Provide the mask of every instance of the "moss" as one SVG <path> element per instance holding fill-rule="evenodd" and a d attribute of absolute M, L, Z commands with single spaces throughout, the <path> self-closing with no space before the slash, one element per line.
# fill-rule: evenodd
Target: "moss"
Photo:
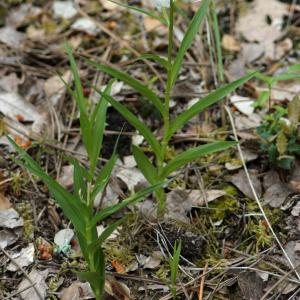
<path fill-rule="evenodd" d="M 226 213 L 229 212 L 236 212 L 239 208 L 239 204 L 233 197 L 229 196 L 224 196 L 210 203 L 209 204 L 209 208 L 213 209 L 212 210 L 211 216 L 213 220 L 214 221 L 218 221 L 224 219 Z"/>
<path fill-rule="evenodd" d="M 19 203 L 18 205 L 17 203 L 16 209 L 22 218 L 23 218 L 24 224 L 23 228 L 24 236 L 25 239 L 31 239 L 33 236 L 35 226 L 34 225 L 33 215 L 30 203 Z"/>

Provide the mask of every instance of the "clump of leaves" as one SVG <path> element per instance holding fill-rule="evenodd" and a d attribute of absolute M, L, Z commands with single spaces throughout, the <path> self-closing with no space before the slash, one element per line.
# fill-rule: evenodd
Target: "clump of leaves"
<path fill-rule="evenodd" d="M 78 239 L 83 256 L 87 264 L 87 271 L 76 273 L 81 278 L 89 282 L 95 295 L 96 300 L 102 300 L 104 291 L 105 281 L 105 258 L 102 247 L 103 243 L 109 236 L 121 223 L 122 219 L 108 225 L 99 237 L 97 230 L 97 224 L 128 205 L 134 203 L 155 190 L 155 188 L 161 188 L 162 184 L 159 184 L 155 187 L 149 187 L 133 195 L 119 203 L 103 209 L 94 214 L 94 201 L 97 195 L 104 190 L 110 178 L 111 173 L 117 160 L 116 150 L 111 156 L 99 173 L 98 168 L 98 158 L 102 147 L 105 125 L 107 107 L 108 103 L 105 98 L 101 98 L 95 107 L 89 110 L 87 105 L 88 101 L 84 95 L 78 69 L 70 47 L 66 45 L 70 63 L 70 67 L 74 78 L 75 87 L 74 91 L 70 86 L 66 85 L 70 93 L 76 101 L 79 108 L 80 116 L 80 126 L 83 143 L 87 152 L 89 167 L 82 166 L 76 159 L 68 158 L 72 163 L 74 168 L 73 179 L 73 193 L 68 191 L 44 171 L 36 161 L 23 149 L 16 144 L 13 139 L 9 138 L 10 142 L 14 147 L 20 156 L 19 160 L 15 159 L 19 164 L 41 179 L 48 187 L 51 194 L 73 225 Z M 105 90 L 107 95 L 110 93 L 111 85 L 110 83 Z"/>
<path fill-rule="evenodd" d="M 257 129 L 257 134 L 261 137 L 260 147 L 262 152 L 267 155 L 271 166 L 288 170 L 292 167 L 296 156 L 300 154 L 300 136 L 298 128 L 298 124 L 300 119 L 300 101 L 298 97 L 296 97 L 289 103 L 287 108 L 283 108 L 279 106 L 274 106 L 273 108 L 274 112 L 265 116 L 263 123 Z"/>
<path fill-rule="evenodd" d="M 300 78 L 300 64 L 296 64 L 287 68 L 287 70 L 281 74 L 280 75 L 270 76 L 265 75 L 259 72 L 255 72 L 255 77 L 259 80 L 263 82 L 267 85 L 268 89 L 267 91 L 262 91 L 259 95 L 257 101 L 252 105 L 256 108 L 262 108 L 269 99 L 269 106 L 271 106 L 272 89 L 278 82 L 294 80 L 299 80 Z"/>
<path fill-rule="evenodd" d="M 85 60 L 91 65 L 116 79 L 124 82 L 153 104 L 159 114 L 163 124 L 163 135 L 162 139 L 157 138 L 152 132 L 151 128 L 148 127 L 124 105 L 106 93 L 96 89 L 125 119 L 141 133 L 151 148 L 154 157 L 149 158 L 140 147 L 133 146 L 132 151 L 138 166 L 151 185 L 163 181 L 173 173 L 187 164 L 204 156 L 218 151 L 222 151 L 234 145 L 234 141 L 217 141 L 189 149 L 177 155 L 168 162 L 168 151 L 173 135 L 191 119 L 208 107 L 218 102 L 253 77 L 253 73 L 239 79 L 219 88 L 197 102 L 191 107 L 174 118 L 171 118 L 170 105 L 173 90 L 180 73 L 181 68 L 185 55 L 192 44 L 201 24 L 204 20 L 211 3 L 211 0 L 203 0 L 198 10 L 195 14 L 189 25 L 182 41 L 175 55 L 174 34 L 175 6 L 177 1 L 171 0 L 169 1 L 158 1 L 162 7 L 161 13 L 159 14 L 133 6 L 129 6 L 121 3 L 117 4 L 147 15 L 158 20 L 167 26 L 169 30 L 168 53 L 167 58 L 153 54 L 146 54 L 139 58 L 153 61 L 162 67 L 167 75 L 167 79 L 164 88 L 164 96 L 160 97 L 156 91 L 148 87 L 125 72 L 97 62 Z M 156 190 L 157 208 L 157 213 L 158 217 L 163 217 L 166 211 L 166 194 L 163 188 Z"/>

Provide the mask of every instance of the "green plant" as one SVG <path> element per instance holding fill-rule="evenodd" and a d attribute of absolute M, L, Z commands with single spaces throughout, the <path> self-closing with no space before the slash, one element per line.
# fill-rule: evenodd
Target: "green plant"
<path fill-rule="evenodd" d="M 47 174 L 43 170 L 31 157 L 10 138 L 10 142 L 19 154 L 21 158 L 15 161 L 31 172 L 42 180 L 48 187 L 50 192 L 63 211 L 66 217 L 70 220 L 74 227 L 76 232 L 83 256 L 87 264 L 87 272 L 78 272 L 78 276 L 90 283 L 97 300 L 101 300 L 104 291 L 105 277 L 105 259 L 101 245 L 123 220 L 119 220 L 107 226 L 103 233 L 98 238 L 97 229 L 97 223 L 102 221 L 116 212 L 130 204 L 134 203 L 153 191 L 157 188 L 162 186 L 160 183 L 155 186 L 149 187 L 131 196 L 120 203 L 106 208 L 95 214 L 93 207 L 94 201 L 97 194 L 105 189 L 116 161 L 117 159 L 116 151 L 103 167 L 99 173 L 97 170 L 97 164 L 102 145 L 107 105 L 108 103 L 105 98 L 100 99 L 96 107 L 89 112 L 87 108 L 87 100 L 84 95 L 77 67 L 70 47 L 66 45 L 75 84 L 75 90 L 73 90 L 67 85 L 68 89 L 76 101 L 80 112 L 80 124 L 82 139 L 88 155 L 89 165 L 88 169 L 81 165 L 76 159 L 69 158 L 74 167 L 73 182 L 73 193 L 69 192 Z M 106 89 L 106 94 L 108 94 L 111 87 L 110 83 Z"/>
<path fill-rule="evenodd" d="M 300 136 L 298 128 L 298 124 L 300 119 L 300 101 L 298 97 L 296 97 L 289 103 L 287 108 L 277 106 L 273 106 L 274 112 L 265 116 L 262 125 L 257 128 L 257 133 L 261 139 L 261 143 L 260 143 L 262 152 L 267 154 L 269 160 L 272 165 L 287 170 L 291 168 L 295 159 L 295 155 L 300 155 Z"/>
<path fill-rule="evenodd" d="M 269 100 L 269 107 L 271 107 L 271 102 L 272 90 L 275 84 L 276 84 L 281 81 L 287 81 L 291 80 L 300 79 L 300 64 L 296 64 L 291 66 L 287 69 L 287 71 L 279 75 L 273 76 L 269 76 L 265 75 L 260 72 L 255 72 L 255 77 L 263 82 L 267 85 L 268 89 L 267 91 L 262 91 L 259 95 L 257 101 L 252 105 L 256 108 L 260 108 L 264 106 L 267 101 Z"/>
<path fill-rule="evenodd" d="M 181 239 L 179 242 L 175 241 L 173 252 L 173 254 L 169 259 L 169 263 L 171 272 L 170 277 L 170 289 L 174 299 L 176 299 L 176 282 L 179 265 L 180 256 L 182 244 Z"/>
<path fill-rule="evenodd" d="M 197 102 L 191 107 L 171 120 L 170 107 L 170 102 L 172 91 L 177 79 L 186 53 L 192 43 L 205 16 L 209 6 L 210 0 L 203 0 L 199 9 L 195 14 L 189 25 L 184 37 L 175 57 L 173 59 L 173 50 L 174 8 L 175 4 L 173 0 L 169 0 L 169 8 L 163 7 L 161 15 L 155 17 L 160 20 L 163 18 L 163 23 L 169 26 L 168 59 L 154 54 L 146 54 L 140 58 L 152 60 L 164 67 L 167 73 L 167 80 L 165 88 L 164 99 L 161 99 L 154 90 L 150 89 L 141 82 L 133 78 L 125 72 L 116 69 L 109 66 L 92 61 L 86 60 L 89 64 L 117 79 L 126 83 L 151 102 L 155 107 L 161 116 L 163 124 L 163 136 L 162 140 L 157 139 L 149 128 L 142 122 L 126 107 L 105 92 L 100 91 L 95 88 L 100 94 L 142 134 L 150 146 L 154 154 L 155 159 L 152 162 L 139 147 L 133 146 L 132 151 L 138 165 L 145 177 L 152 185 L 165 179 L 172 173 L 188 163 L 200 158 L 202 156 L 231 147 L 236 142 L 228 141 L 219 141 L 190 149 L 173 158 L 171 161 L 167 162 L 166 157 L 170 140 L 176 131 L 179 129 L 192 118 L 201 112 L 206 108 L 220 100 L 250 79 L 254 74 L 248 75 L 240 79 L 219 88 Z M 158 205 L 157 210 L 157 214 L 160 218 L 165 214 L 166 208 L 166 195 L 162 187 L 155 192 Z M 149 15 L 149 12 L 138 8 L 127 6 L 128 7 L 145 14 Z"/>

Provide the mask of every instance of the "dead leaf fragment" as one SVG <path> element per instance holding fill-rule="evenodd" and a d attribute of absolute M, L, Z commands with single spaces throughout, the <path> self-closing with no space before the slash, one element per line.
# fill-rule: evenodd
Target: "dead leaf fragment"
<path fill-rule="evenodd" d="M 7 209 L 11 208 L 11 204 L 9 200 L 2 191 L 1 193 L 0 191 L 0 210 L 3 209 Z"/>
<path fill-rule="evenodd" d="M 165 34 L 167 33 L 167 29 L 159 20 L 149 17 L 145 17 L 144 20 L 144 27 L 146 32 L 149 32 L 155 30 L 161 35 Z"/>
<path fill-rule="evenodd" d="M 69 288 L 64 288 L 62 292 L 61 293 L 60 299 L 63 300 L 74 300 L 89 299 L 94 297 L 91 287 L 89 283 L 75 282 L 68 287 Z"/>
<path fill-rule="evenodd" d="M 233 36 L 228 34 L 224 34 L 222 40 L 222 47 L 226 50 L 235 52 L 239 52 L 241 50 L 241 46 L 238 40 L 236 40 Z"/>
<path fill-rule="evenodd" d="M 20 293 L 21 299 L 26 300 L 41 300 L 41 297 L 37 294 L 36 289 L 38 290 L 40 295 L 43 297 L 42 299 L 46 299 L 47 291 L 48 287 L 45 281 L 47 277 L 49 272 L 48 269 L 46 269 L 42 271 L 35 269 L 33 269 L 29 274 L 29 279 L 30 277 L 31 281 L 35 283 L 35 288 L 32 287 L 28 289 L 25 289 L 32 284 L 26 278 L 22 280 L 18 288 L 18 292 Z"/>
<path fill-rule="evenodd" d="M 0 29 L 0 42 L 1 42 L 11 47 L 12 48 L 19 49 L 24 41 L 24 34 L 17 31 L 16 30 L 15 28 L 11 27 L 5 27 Z"/>
<path fill-rule="evenodd" d="M 92 36 L 96 36 L 99 32 L 99 29 L 96 24 L 91 19 L 82 17 L 84 18 L 82 18 L 77 19 L 72 25 L 71 28 L 74 30 L 80 31 Z"/>
<path fill-rule="evenodd" d="M 73 183 L 73 178 L 74 166 L 72 165 L 62 166 L 62 171 L 61 175 L 58 179 L 58 181 L 63 187 L 67 188 L 67 189 L 72 187 Z"/>
<path fill-rule="evenodd" d="M 254 196 L 249 184 L 246 174 L 244 170 L 240 170 L 240 171 L 232 176 L 230 180 L 232 184 L 236 186 L 243 194 L 249 198 L 254 200 Z M 262 189 L 260 180 L 258 176 L 258 171 L 253 169 L 249 170 L 250 177 L 253 184 L 255 190 L 258 196 L 259 197 L 260 197 L 262 193 Z"/>
<path fill-rule="evenodd" d="M 74 1 L 55 1 L 53 4 L 53 8 L 54 16 L 57 18 L 61 17 L 62 18 L 67 19 L 71 19 L 76 16 L 77 12 L 76 8 L 73 2 Z"/>
<path fill-rule="evenodd" d="M 274 42 L 280 37 L 281 33 L 280 29 L 283 21 L 283 17 L 287 12 L 288 5 L 275 0 L 256 0 L 250 3 L 248 8 L 245 14 L 240 16 L 236 24 L 236 30 L 243 35 L 244 38 L 250 42 L 257 42 L 262 45 L 263 45 L 265 49 L 265 53 L 268 58 L 275 59 L 275 46 Z M 269 18 L 271 24 L 266 23 Z"/>
<path fill-rule="evenodd" d="M 35 253 L 34 244 L 32 243 L 30 243 L 27 247 L 22 249 L 19 253 L 12 254 L 11 256 L 18 265 L 23 268 L 28 266 L 34 262 L 34 251 Z M 15 271 L 19 270 L 19 267 L 12 262 L 9 262 L 11 263 L 7 266 L 7 270 L 11 271 Z"/>
<path fill-rule="evenodd" d="M 279 182 L 281 183 L 276 183 L 271 185 L 266 191 L 263 196 L 264 199 L 266 203 L 267 203 L 272 207 L 277 208 L 281 206 L 284 202 L 288 196 L 288 195 L 292 193 L 292 191 L 286 184 Z"/>
<path fill-rule="evenodd" d="M 232 95 L 234 96 L 230 97 L 230 101 L 239 111 L 248 116 L 253 114 L 254 110 L 253 104 L 254 102 L 253 100 L 247 97 L 245 97 L 237 95 Z"/>
<path fill-rule="evenodd" d="M 23 226 L 23 219 L 21 218 L 16 210 L 12 208 L 8 208 L 10 209 L 0 209 L 0 227 L 6 228 L 13 229 L 17 227 Z"/>

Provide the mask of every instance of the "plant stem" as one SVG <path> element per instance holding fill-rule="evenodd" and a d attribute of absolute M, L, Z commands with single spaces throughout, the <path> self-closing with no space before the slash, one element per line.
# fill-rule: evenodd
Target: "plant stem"
<path fill-rule="evenodd" d="M 173 0 L 170 0 L 169 19 L 168 45 L 168 65 L 167 82 L 165 92 L 165 104 L 164 102 L 165 109 L 163 119 L 163 124 L 164 134 L 163 139 L 161 145 L 162 156 L 162 160 L 157 159 L 158 163 L 158 172 L 160 177 L 162 171 L 168 145 L 168 141 L 167 137 L 170 125 L 170 102 L 172 87 L 172 65 L 173 61 L 172 57 L 173 49 L 173 45 L 174 23 L 174 5 Z M 158 202 L 158 216 L 164 217 L 163 216 L 165 212 L 166 199 L 164 192 L 160 192 L 156 194 Z"/>
<path fill-rule="evenodd" d="M 213 28 L 215 40 L 216 47 L 217 53 L 217 60 L 218 76 L 219 80 L 221 83 L 224 82 L 224 73 L 222 49 L 221 43 L 221 39 L 218 21 L 218 18 L 216 8 L 215 0 L 213 0 L 211 3 L 211 10 L 213 22 Z"/>

